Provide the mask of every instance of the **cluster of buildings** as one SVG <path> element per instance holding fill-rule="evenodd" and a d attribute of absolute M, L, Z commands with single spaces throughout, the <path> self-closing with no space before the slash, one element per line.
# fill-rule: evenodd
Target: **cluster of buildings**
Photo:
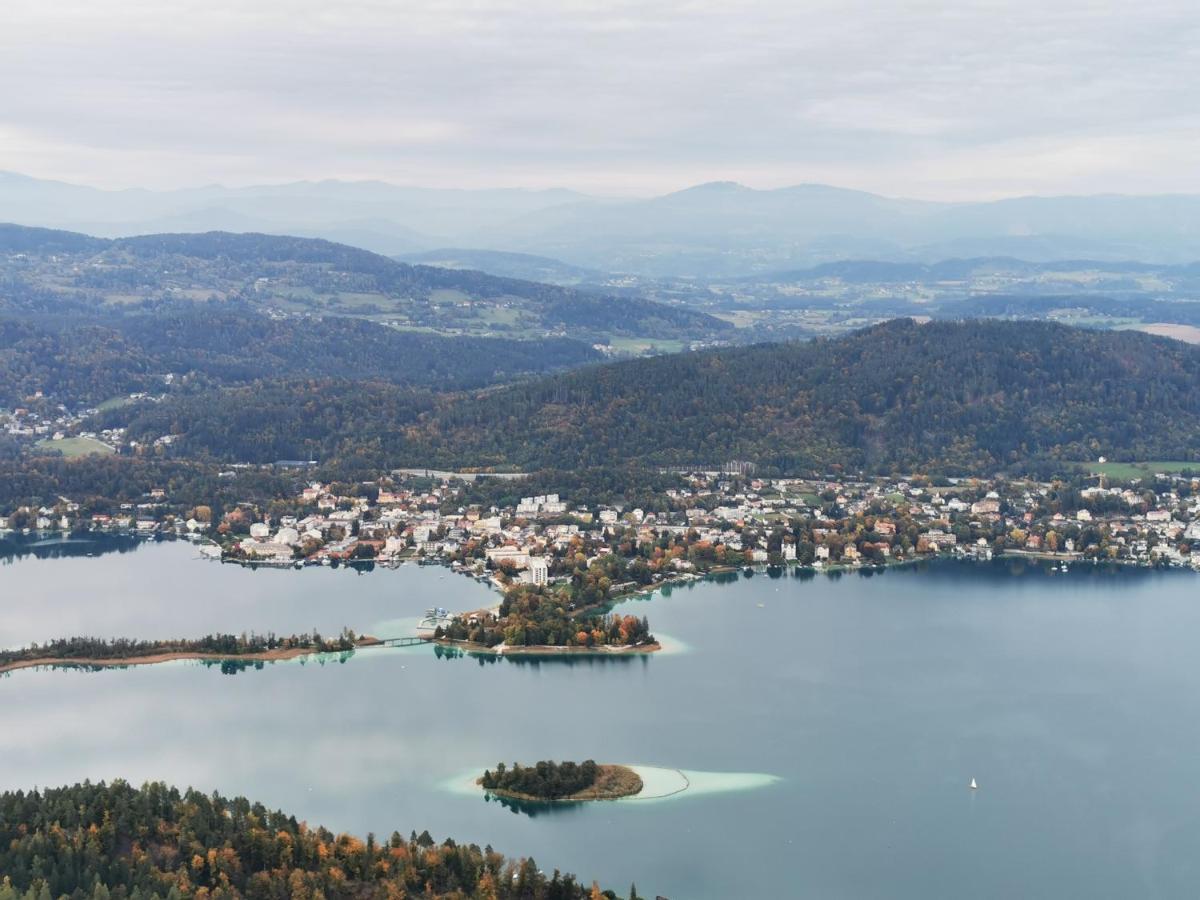
<path fill-rule="evenodd" d="M 223 539 L 227 557 L 284 563 L 371 559 L 385 562 L 413 558 L 439 560 L 511 583 L 548 584 L 581 561 L 586 565 L 609 553 L 649 561 L 653 579 L 725 566 L 798 564 L 816 567 L 876 565 L 947 554 L 988 560 L 998 553 L 1067 560 L 1088 558 L 1140 564 L 1200 567 L 1200 496 L 1186 479 L 1175 479 L 1140 489 L 965 480 L 935 486 L 924 480 L 821 481 L 738 477 L 697 472 L 654 499 L 653 508 L 615 504 L 574 504 L 555 494 L 528 496 L 507 507 L 471 504 L 469 488 L 449 475 L 424 490 L 408 490 L 401 481 L 356 497 L 336 496 L 324 485 L 308 485 L 297 499 L 309 513 L 253 523 L 235 542 Z"/>
<path fill-rule="evenodd" d="M 341 487 L 311 483 L 269 515 L 248 502 L 215 517 L 207 509 L 178 510 L 160 490 L 112 515 L 86 515 L 70 500 L 13 515 L 8 526 L 26 529 L 126 528 L 145 533 L 167 532 L 201 538 L 210 555 L 252 563 L 280 565 L 326 564 L 362 560 L 388 563 L 411 559 L 437 560 L 504 584 L 549 585 L 610 556 L 622 558 L 621 576 L 642 584 L 732 566 L 797 564 L 816 568 L 878 565 L 948 554 L 985 559 L 1001 554 L 1064 560 L 1091 559 L 1145 565 L 1200 566 L 1200 485 L 1178 476 L 1160 476 L 1151 483 L 1120 486 L 964 479 L 934 485 L 927 479 L 826 480 L 768 479 L 713 473 L 682 475 L 676 487 L 642 498 L 642 505 L 570 501 L 556 494 L 532 495 L 504 507 L 472 501 L 478 487 L 447 474 L 433 479 L 397 474 L 377 482 Z"/>
<path fill-rule="evenodd" d="M 93 430 L 87 428 L 85 422 L 99 412 L 96 408 L 89 408 L 73 414 L 63 405 L 52 405 L 44 402 L 39 392 L 28 406 L 20 406 L 10 410 L 0 410 L 0 431 L 12 438 L 41 441 L 52 447 L 52 442 L 63 440 L 69 436 L 97 441 L 114 449 L 124 442 L 125 428 Z M 145 394 L 132 394 L 130 400 L 143 399 Z"/>

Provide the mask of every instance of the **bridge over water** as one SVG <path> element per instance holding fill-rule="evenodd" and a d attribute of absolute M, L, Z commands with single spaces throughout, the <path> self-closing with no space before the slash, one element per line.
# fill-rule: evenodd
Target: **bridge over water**
<path fill-rule="evenodd" d="M 400 647 L 421 645 L 430 643 L 430 640 L 422 637 L 409 636 L 403 637 L 381 639 L 381 645 L 395 647 Z"/>

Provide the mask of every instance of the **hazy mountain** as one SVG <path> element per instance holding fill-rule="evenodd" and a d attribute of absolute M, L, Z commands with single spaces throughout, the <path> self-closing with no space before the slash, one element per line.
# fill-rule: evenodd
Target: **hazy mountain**
<path fill-rule="evenodd" d="M 170 231 L 202 231 L 225 230 L 296 234 L 351 242 L 379 252 L 395 254 L 419 251 L 456 243 L 444 237 L 498 226 L 528 213 L 580 199 L 583 195 L 564 190 L 445 190 L 401 187 L 381 182 L 324 181 L 231 188 L 215 186 L 170 191 L 128 190 L 109 191 L 0 172 L 0 218 L 32 225 L 69 229 L 110 237 Z"/>
<path fill-rule="evenodd" d="M 653 276 L 725 277 L 808 266 L 843 259 L 931 262 L 952 257 L 1013 256 L 1036 261 L 1069 258 L 1177 263 L 1200 259 L 1200 197 L 1194 195 L 1030 197 L 980 203 L 939 203 L 886 197 L 816 184 L 761 191 L 723 181 L 648 199 L 607 200 L 563 190 L 440 190 L 400 187 L 380 182 L 322 181 L 238 188 L 210 187 L 172 191 L 106 191 L 0 173 L 0 218 L 111 236 L 151 232 L 225 230 L 299 234 L 347 242 L 389 255 L 415 254 L 446 246 L 548 256 L 575 267 Z"/>
<path fill-rule="evenodd" d="M 251 233 L 224 232 L 156 234 L 113 239 L 99 238 L 54 230 L 0 224 L 0 274 L 7 282 L 0 303 L 26 293 L 45 305 L 70 301 L 114 305 L 141 301 L 238 300 L 285 315 L 339 315 L 382 320 L 397 328 L 517 338 L 560 336 L 595 342 L 614 336 L 687 340 L 709 339 L 733 331 L 730 323 L 680 305 L 661 303 L 637 297 L 619 297 L 470 270 L 408 264 L 355 247 L 319 239 Z"/>
<path fill-rule="evenodd" d="M 890 199 L 866 193 L 813 185 L 763 191 L 719 182 L 648 200 L 599 205 L 583 201 L 533 212 L 510 224 L 502 237 L 510 248 L 551 255 L 576 264 L 651 275 L 722 276 L 848 259 L 931 262 L 955 256 L 1016 256 L 1037 261 L 1066 258 L 1184 262 L 1200 258 L 1200 196 L 1131 197 L 1119 196 L 1028 198 L 987 203 L 952 204 Z"/>

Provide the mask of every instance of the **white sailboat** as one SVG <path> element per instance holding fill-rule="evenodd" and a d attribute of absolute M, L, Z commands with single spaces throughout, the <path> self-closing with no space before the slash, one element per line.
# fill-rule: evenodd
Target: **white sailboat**
<path fill-rule="evenodd" d="M 978 790 L 978 785 L 975 778 L 972 776 L 969 786 L 971 790 Z"/>

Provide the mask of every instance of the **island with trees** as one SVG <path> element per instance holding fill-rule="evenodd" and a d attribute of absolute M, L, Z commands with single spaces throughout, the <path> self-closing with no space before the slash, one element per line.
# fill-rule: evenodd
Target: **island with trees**
<path fill-rule="evenodd" d="M 561 900 L 618 899 L 626 895 L 582 884 L 571 874 L 544 874 L 533 859 L 511 859 L 486 847 L 446 840 L 438 845 L 427 832 L 403 837 L 398 831 L 384 839 L 336 834 L 248 800 L 151 783 L 139 788 L 119 781 L 42 790 L 0 793 L 0 900 L 156 898 L 291 898 L 295 900 L 322 898 L 473 898 Z"/>
<path fill-rule="evenodd" d="M 316 632 L 281 637 L 274 634 L 215 634 L 193 640 L 159 640 L 105 639 L 86 637 L 63 638 L 12 650 L 0 650 L 0 675 L 18 669 L 42 666 L 82 666 L 95 667 L 145 665 L 185 659 L 210 660 L 278 661 L 316 653 L 349 651 L 382 643 L 377 638 L 357 635 L 351 629 L 344 629 L 337 637 L 327 638 Z"/>
<path fill-rule="evenodd" d="M 447 625 L 437 627 L 433 638 L 441 643 L 462 646 L 468 649 L 505 653 L 574 652 L 653 652 L 661 649 L 645 617 L 605 613 L 578 607 L 570 592 L 542 586 L 518 585 L 507 591 L 496 616 L 485 611 L 457 616 Z"/>
<path fill-rule="evenodd" d="M 502 763 L 498 764 L 495 771 L 486 770 L 476 782 L 489 793 L 504 798 L 526 801 L 561 801 L 572 802 L 596 800 L 610 800 L 637 795 L 643 788 L 642 778 L 631 768 L 623 765 L 598 764 L 591 759 L 581 763 L 541 761 L 528 768 L 514 762 L 511 768 Z"/>

